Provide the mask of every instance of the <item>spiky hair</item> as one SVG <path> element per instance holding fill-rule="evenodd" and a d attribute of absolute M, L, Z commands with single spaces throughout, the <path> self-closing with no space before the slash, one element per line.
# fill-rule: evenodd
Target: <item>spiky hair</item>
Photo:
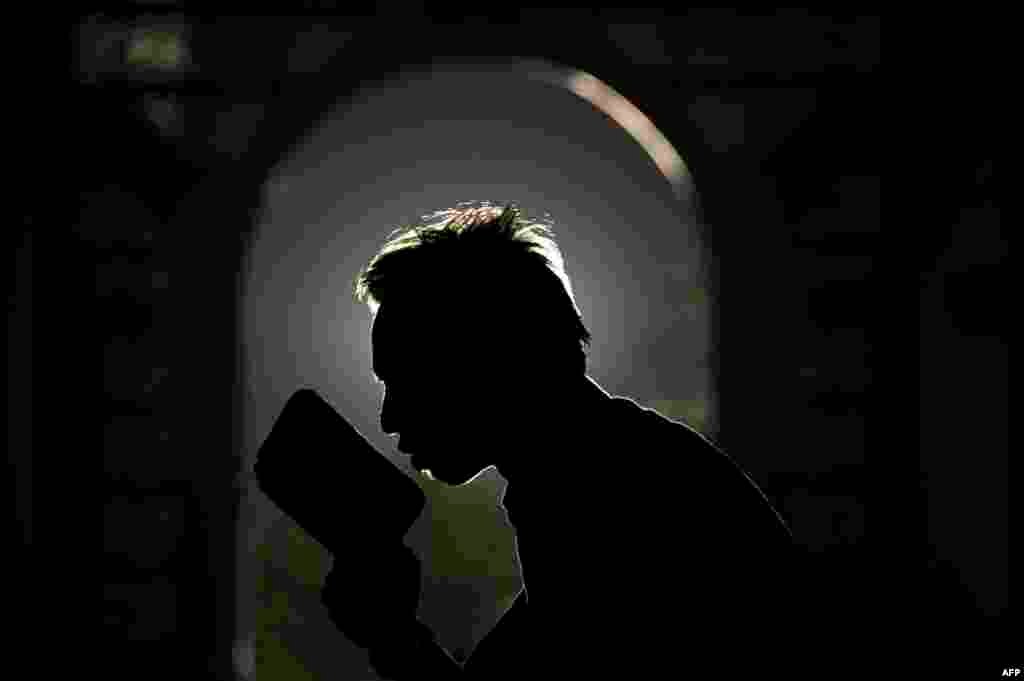
<path fill-rule="evenodd" d="M 392 230 L 384 246 L 355 277 L 353 291 L 356 302 L 368 305 L 373 318 L 390 297 L 420 296 L 427 305 L 433 296 L 456 298 L 461 302 L 481 304 L 478 309 L 496 306 L 517 325 L 532 328 L 532 343 L 543 334 L 556 345 L 573 344 L 576 350 L 574 364 L 585 363 L 584 345 L 590 346 L 591 335 L 583 321 L 553 230 L 549 225 L 525 217 L 514 204 L 499 205 L 489 202 L 467 202 L 423 216 L 418 223 Z"/>

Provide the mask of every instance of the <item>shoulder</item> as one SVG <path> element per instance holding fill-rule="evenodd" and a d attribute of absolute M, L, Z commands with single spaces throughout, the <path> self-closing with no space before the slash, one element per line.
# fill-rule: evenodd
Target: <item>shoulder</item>
<path fill-rule="evenodd" d="M 658 472 L 647 477 L 657 486 L 671 486 L 678 492 L 671 497 L 678 508 L 700 513 L 708 525 L 736 525 L 732 530 L 751 534 L 760 541 L 789 543 L 793 540 L 790 529 L 749 472 L 710 437 L 685 422 L 674 420 L 629 398 L 618 396 L 612 398 L 612 407 L 622 420 L 631 424 L 632 438 L 642 444 L 648 463 Z"/>
<path fill-rule="evenodd" d="M 717 445 L 707 436 L 684 421 L 669 418 L 653 408 L 644 405 L 629 397 L 618 395 L 610 397 L 607 403 L 609 415 L 615 421 L 617 426 L 646 431 L 650 435 L 663 437 L 678 444 L 687 444 L 694 447 L 707 448 L 721 451 Z"/>
<path fill-rule="evenodd" d="M 708 475 L 724 476 L 734 481 L 740 476 L 745 476 L 739 466 L 709 437 L 686 422 L 672 419 L 649 407 L 642 405 L 630 398 L 615 396 L 610 403 L 611 418 L 621 437 L 630 438 L 644 449 L 650 457 L 648 461 L 667 474 Z"/>

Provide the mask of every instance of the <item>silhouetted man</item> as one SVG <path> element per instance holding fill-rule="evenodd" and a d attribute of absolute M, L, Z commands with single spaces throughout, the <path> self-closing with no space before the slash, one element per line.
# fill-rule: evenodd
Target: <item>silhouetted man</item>
<path fill-rule="evenodd" d="M 373 370 L 385 388 L 380 424 L 418 471 L 451 485 L 466 484 L 492 465 L 509 481 L 502 503 L 514 528 L 525 588 L 461 668 L 435 644 L 426 628 L 415 621 L 416 599 L 394 605 L 394 581 L 420 578 L 406 556 L 368 555 L 360 578 L 329 576 L 323 597 L 337 624 L 371 651 L 371 660 L 385 678 L 604 678 L 625 679 L 718 677 L 729 673 L 801 672 L 802 643 L 791 632 L 804 628 L 795 550 L 788 528 L 747 474 L 697 431 L 622 397 L 611 396 L 587 375 L 584 346 L 590 342 L 550 229 L 523 219 L 517 210 L 486 205 L 435 213 L 439 220 L 401 231 L 356 279 L 356 298 L 372 308 Z M 389 611 L 373 615 L 394 622 L 389 634 L 359 624 L 375 594 Z"/>

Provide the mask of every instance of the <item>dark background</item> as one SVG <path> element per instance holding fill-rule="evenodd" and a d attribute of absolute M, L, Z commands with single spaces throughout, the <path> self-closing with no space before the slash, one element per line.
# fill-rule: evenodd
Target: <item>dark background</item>
<path fill-rule="evenodd" d="M 239 573 L 243 569 L 246 366 L 240 320 L 245 261 L 266 211 L 266 183 L 343 98 L 363 83 L 434 61 L 538 57 L 594 74 L 644 111 L 681 154 L 692 173 L 711 298 L 709 362 L 716 439 L 753 473 L 821 567 L 822 585 L 838 603 L 868 604 L 858 654 L 904 640 L 924 640 L 936 658 L 1002 665 L 990 655 L 1009 618 L 1006 411 L 1007 346 L 1002 312 L 1007 248 L 994 199 L 992 150 L 956 126 L 943 130 L 943 182 L 933 188 L 929 210 L 880 223 L 880 165 L 895 150 L 903 189 L 918 170 L 903 144 L 882 134 L 894 106 L 879 85 L 880 19 L 785 10 L 754 16 L 728 11 L 512 10 L 490 15 L 396 7 L 369 17 L 317 12 L 268 16 L 203 15 L 149 2 L 83 18 L 72 30 L 74 84 L 57 133 L 50 115 L 27 121 L 50 162 L 24 163 L 16 204 L 26 206 L 20 228 L 9 230 L 9 462 L 12 478 L 11 546 L 30 558 L 14 566 L 29 587 L 15 594 L 33 633 L 52 638 L 52 611 L 69 612 L 95 630 L 92 608 L 63 606 L 83 602 L 80 574 L 102 574 L 104 676 L 136 675 L 140 669 L 230 679 L 256 660 L 254 678 L 373 678 L 353 647 L 338 646 L 333 661 L 290 632 L 315 609 L 315 571 L 305 573 L 305 590 L 286 587 L 299 578 L 286 569 L 261 587 L 262 647 L 238 654 Z M 104 508 L 101 553 L 91 511 L 98 496 Z M 65 181 L 73 199 L 66 215 L 59 201 Z M 963 93 L 947 105 L 966 112 L 971 100 Z M 948 86 L 966 83 L 965 74 L 951 69 Z"/>

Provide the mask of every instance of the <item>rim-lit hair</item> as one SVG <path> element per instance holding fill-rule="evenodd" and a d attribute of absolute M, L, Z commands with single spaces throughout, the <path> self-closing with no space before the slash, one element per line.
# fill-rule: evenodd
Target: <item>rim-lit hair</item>
<path fill-rule="evenodd" d="M 486 201 L 466 202 L 423 216 L 417 224 L 393 229 L 383 247 L 355 277 L 353 291 L 356 302 L 368 305 L 374 318 L 391 296 L 418 296 L 428 305 L 431 298 L 449 299 L 480 305 L 477 309 L 496 308 L 510 323 L 503 328 L 516 328 L 513 339 L 533 346 L 525 349 L 535 354 L 552 355 L 551 348 L 571 346 L 573 366 L 585 373 L 586 358 L 583 346 L 589 346 L 592 336 L 583 322 L 553 229 L 546 223 L 526 218 L 515 204 L 497 205 Z"/>

